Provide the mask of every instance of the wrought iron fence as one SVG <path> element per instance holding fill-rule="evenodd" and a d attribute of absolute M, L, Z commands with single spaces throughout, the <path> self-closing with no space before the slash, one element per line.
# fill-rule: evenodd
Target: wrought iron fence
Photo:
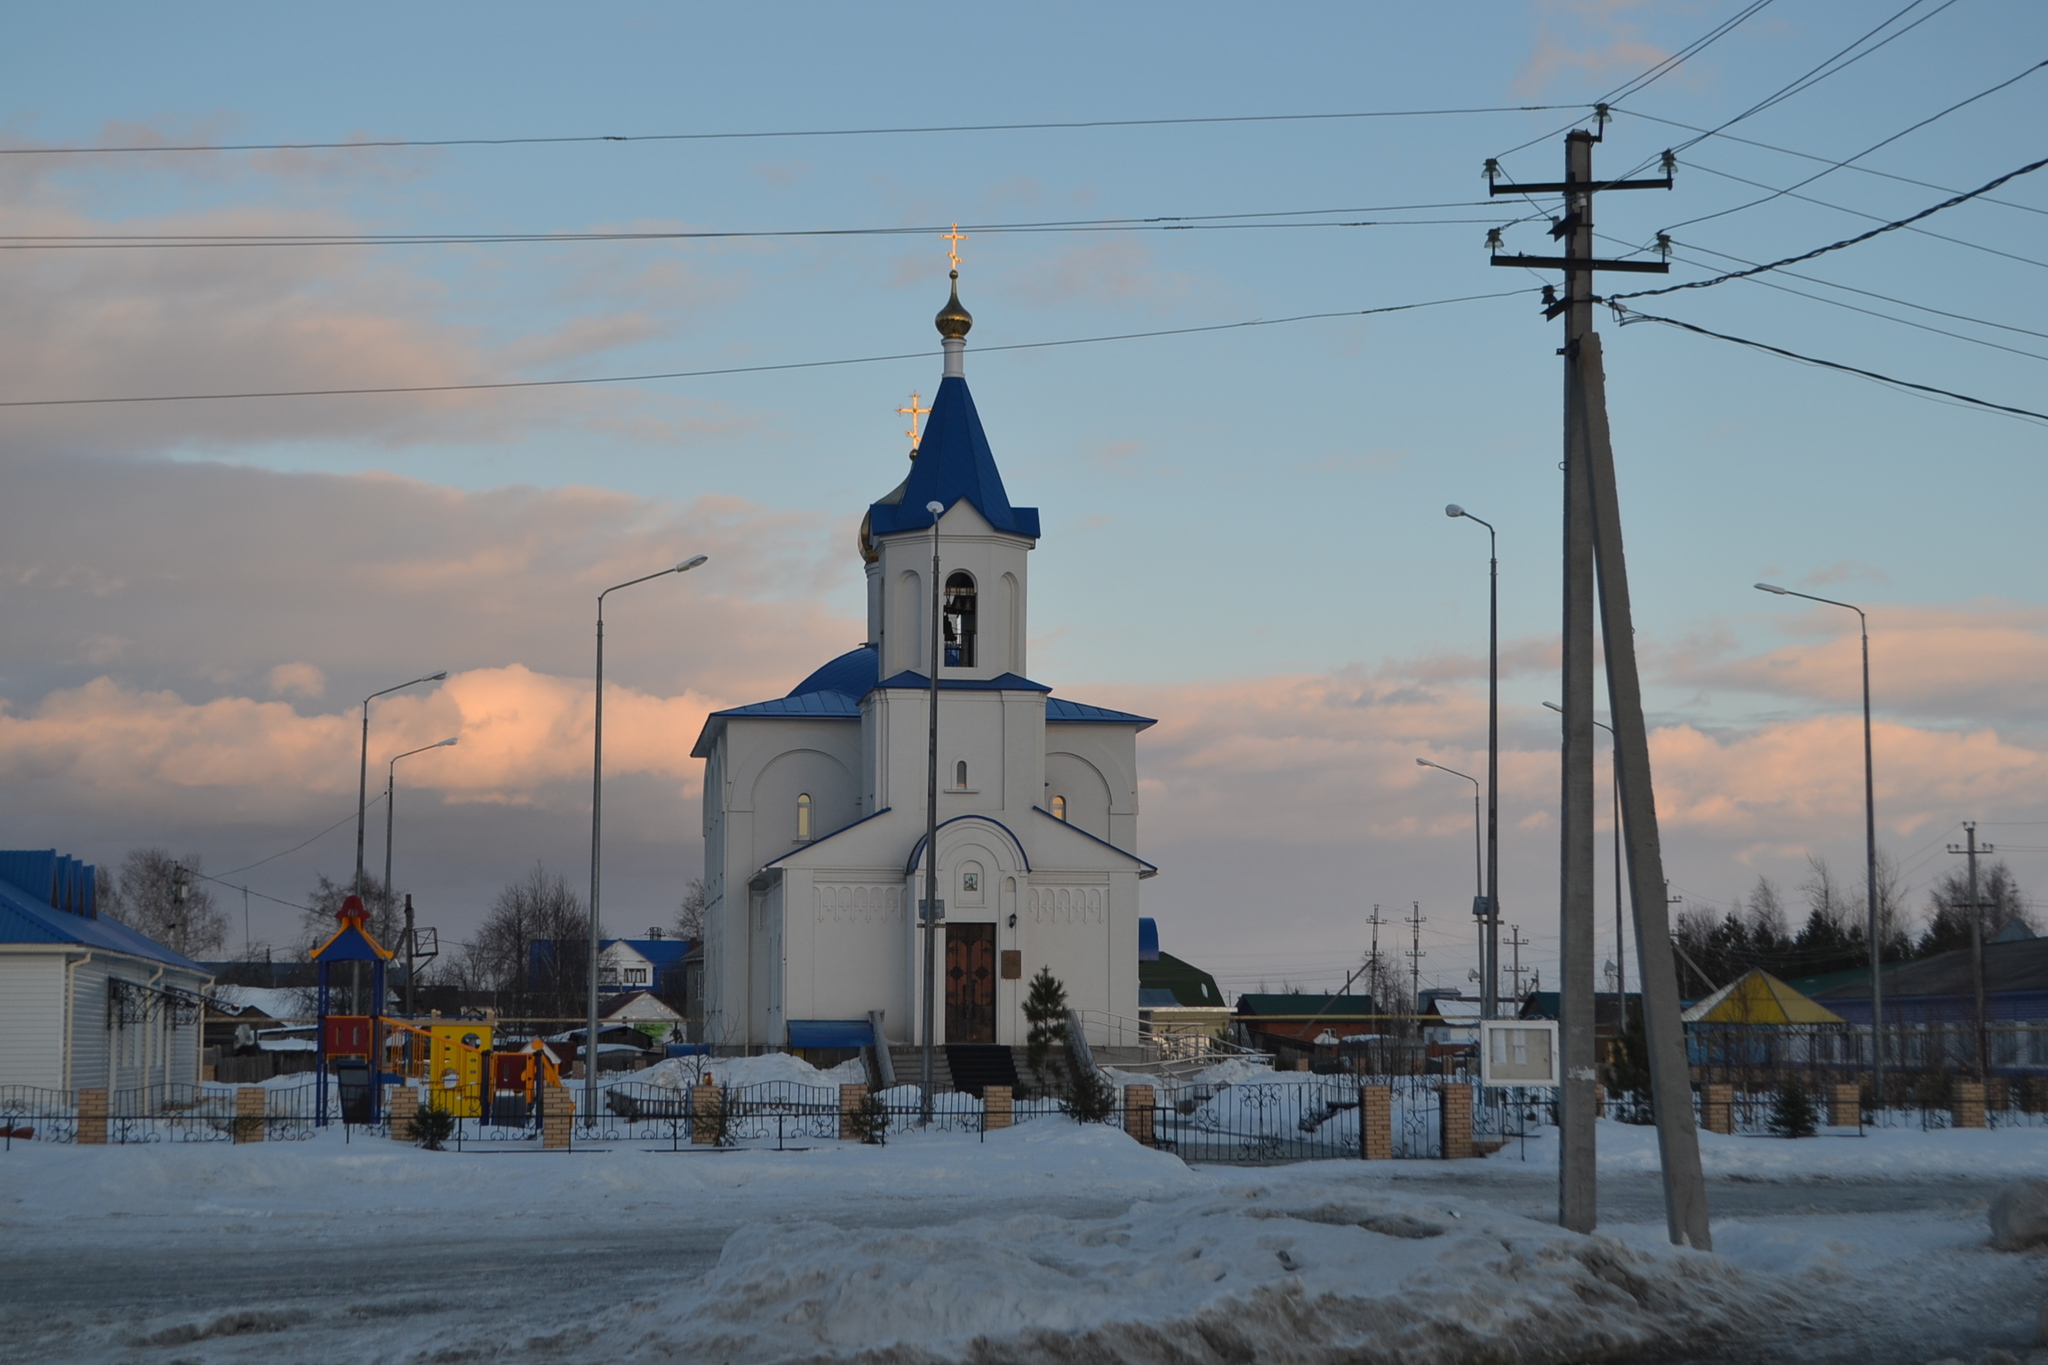
<path fill-rule="evenodd" d="M 0 1087 L 0 1129 L 5 1131 L 0 1144 L 9 1149 L 16 1141 L 45 1141 L 70 1142 L 76 1139 L 77 1121 L 76 1102 L 72 1092 L 38 1087 L 11 1085 Z"/>

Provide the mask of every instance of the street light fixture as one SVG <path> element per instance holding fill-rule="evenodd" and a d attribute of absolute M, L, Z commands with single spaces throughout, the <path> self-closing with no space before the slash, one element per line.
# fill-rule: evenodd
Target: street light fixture
<path fill-rule="evenodd" d="M 1880 932 L 1877 853 L 1875 833 L 1869 638 L 1867 616 L 1862 607 L 1761 582 L 1752 585 L 1758 590 L 1781 596 L 1789 596 L 1854 611 L 1859 617 L 1861 640 L 1865 786 L 1867 936 L 1869 951 L 1875 1102 L 1881 1107 L 1884 1102 L 1884 1045 L 1881 968 L 1882 946 Z"/>
<path fill-rule="evenodd" d="M 598 965 L 600 925 L 599 908 L 601 861 L 602 721 L 604 632 L 603 610 L 605 597 L 611 592 L 673 574 L 682 574 L 706 563 L 709 556 L 697 555 L 673 566 L 605 589 L 597 595 L 596 656 L 594 697 L 593 802 L 587 993 L 587 1029 L 584 1052 L 586 1125 L 596 1121 L 598 1055 L 597 1032 L 599 972 Z"/>
<path fill-rule="evenodd" d="M 395 765 L 400 759 L 439 748 L 457 745 L 459 737 L 450 738 L 396 755 L 388 762 L 386 791 L 387 821 L 384 887 L 387 898 L 392 897 L 392 851 L 394 827 Z M 404 1004 L 405 1015 L 412 1017 L 414 1003 L 414 947 L 411 899 L 409 893 L 406 900 L 405 947 L 407 970 Z"/>
<path fill-rule="evenodd" d="M 1486 874 L 1482 893 L 1485 907 L 1482 958 L 1482 1015 L 1493 1018 L 1498 1009 L 1498 770 L 1499 748 L 1498 706 L 1498 576 L 1497 535 L 1493 525 L 1454 503 L 1445 506 L 1446 517 L 1467 519 L 1485 527 L 1489 534 L 1489 658 Z"/>
<path fill-rule="evenodd" d="M 1619 765 L 1615 750 L 1611 748 L 1611 779 L 1613 807 L 1615 897 L 1615 911 L 1617 935 L 1616 968 L 1618 1027 L 1625 1032 L 1627 1025 L 1625 974 L 1624 896 L 1622 867 L 1623 843 L 1619 786 Z M 1617 741 L 1612 726 L 1594 719 L 1594 726 L 1609 733 L 1611 745 Z M 1563 716 L 1563 707 L 1547 701 L 1542 705 Z"/>
<path fill-rule="evenodd" d="M 933 521 L 930 665 L 928 715 L 928 763 L 927 834 L 925 844 L 925 897 L 921 906 L 924 944 L 924 1003 L 920 1069 L 922 1124 L 930 1126 L 934 1109 L 937 926 L 943 907 L 937 896 L 938 707 L 941 654 L 942 601 L 939 523 L 947 508 L 935 499 L 925 506 Z"/>
<path fill-rule="evenodd" d="M 359 801 L 356 837 L 356 862 L 353 891 L 358 896 L 363 895 L 365 866 L 365 836 L 367 785 L 367 757 L 370 702 L 379 697 L 425 682 L 438 682 L 446 679 L 449 674 L 445 671 L 418 678 L 370 694 L 362 701 L 361 746 L 359 765 Z"/>
<path fill-rule="evenodd" d="M 1474 787 L 1475 884 L 1483 887 L 1485 874 L 1481 853 L 1480 784 L 1476 778 L 1419 756 L 1415 761 L 1418 766 L 1435 769 L 1471 782 Z M 1488 926 L 1482 921 L 1480 950 L 1482 977 L 1486 975 L 1488 957 L 1485 931 Z M 1483 980 L 1482 993 L 1489 1001 L 1494 997 L 1491 989 Z M 1491 1009 L 1487 1008 L 1482 1011 L 1491 1018 Z"/>

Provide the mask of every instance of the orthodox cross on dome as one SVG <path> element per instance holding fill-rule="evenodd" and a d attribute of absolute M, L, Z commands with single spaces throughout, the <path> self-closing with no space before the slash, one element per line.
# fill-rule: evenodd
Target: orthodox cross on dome
<path fill-rule="evenodd" d="M 951 270 L 957 274 L 960 259 L 957 249 L 957 243 L 968 239 L 968 235 L 958 233 L 958 223 L 953 223 L 948 234 L 941 234 L 942 239 L 949 241 L 948 257 Z"/>
<path fill-rule="evenodd" d="M 918 421 L 921 416 L 929 413 L 931 409 L 919 406 L 920 394 L 913 392 L 911 405 L 904 407 L 899 407 L 896 411 L 900 414 L 911 415 L 912 425 L 905 433 L 911 440 L 910 458 L 915 459 L 921 437 L 918 428 Z"/>

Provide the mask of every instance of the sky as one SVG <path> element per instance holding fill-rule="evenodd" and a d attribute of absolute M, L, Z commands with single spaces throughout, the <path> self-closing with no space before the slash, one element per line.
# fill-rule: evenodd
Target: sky
<path fill-rule="evenodd" d="M 970 381 L 1013 501 L 1044 513 L 1032 567 L 1031 672 L 1062 695 L 1159 717 L 1140 742 L 1144 899 L 1169 951 L 1211 967 L 1230 989 L 1331 986 L 1369 944 L 1369 918 L 1422 914 L 1423 980 L 1463 986 L 1473 963 L 1470 787 L 1413 760 L 1484 772 L 1487 545 L 1455 501 L 1500 528 L 1502 911 L 1547 979 L 1555 967 L 1559 540 L 1560 362 L 1529 271 L 1488 268 L 1488 228 L 1514 253 L 1551 251 L 1541 197 L 1487 197 L 1487 157 L 1513 182 L 1560 178 L 1563 136 L 1602 98 L 1751 7 L 1732 3 L 1504 0 L 1470 6 L 638 6 L 49 7 L 20 16 L 0 69 L 0 565 L 0 842 L 112 862 L 142 844 L 200 855 L 242 943 L 287 945 L 314 878 L 350 872 L 362 697 L 426 673 L 451 675 L 374 703 L 371 787 L 398 752 L 458 737 L 397 767 L 394 880 L 453 943 L 536 861 L 579 885 L 588 875 L 592 633 L 597 591 L 699 552 L 705 568 L 613 596 L 607 607 L 605 911 L 615 932 L 666 923 L 702 860 L 696 735 L 708 710 L 773 697 L 865 635 L 856 525 L 903 471 L 905 404 L 936 389 L 947 224 L 959 222 Z M 2048 424 L 1602 311 L 1608 385 L 1667 871 L 1686 904 L 1726 904 L 1768 875 L 1796 902 L 1812 856 L 1855 878 L 1863 849 L 1855 615 L 1751 589 L 1760 579 L 1855 603 L 1870 614 L 1879 836 L 1919 904 L 1970 819 L 2035 893 L 2048 823 L 2048 593 L 2034 511 L 2048 502 Z M 1674 189 L 1600 198 L 1601 250 L 1638 255 L 1669 233 L 1675 283 L 1811 250 L 1920 211 L 2038 159 L 2048 104 L 2048 11 L 2018 3 L 1773 0 L 1653 83 L 1617 99 L 1595 167 L 1625 175 L 1822 70 L 1828 74 L 1679 153 Z M 1632 302 L 1631 309 L 1987 402 L 2044 411 L 2047 173 L 2029 174 L 1922 222 L 1764 277 Z M 486 384 L 753 369 L 691 378 L 424 393 L 51 404 L 58 400 Z M 608 235 L 612 240 L 366 243 L 365 236 Z M 385 852 L 381 803 L 366 841 L 373 871 Z M 276 143 L 467 142 L 281 150 Z"/>

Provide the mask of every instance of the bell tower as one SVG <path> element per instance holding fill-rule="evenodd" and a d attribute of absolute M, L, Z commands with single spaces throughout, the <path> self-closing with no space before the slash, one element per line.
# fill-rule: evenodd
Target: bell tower
<path fill-rule="evenodd" d="M 932 502 L 945 508 L 937 519 L 942 643 L 941 681 L 989 682 L 1007 675 L 1025 676 L 1029 553 L 1039 537 L 1038 509 L 1012 507 L 964 376 L 964 354 L 973 319 L 958 297 L 958 270 L 952 270 L 950 297 L 935 319 L 944 351 L 944 372 L 922 436 L 914 438 L 910 472 L 899 486 L 870 506 L 860 530 L 859 547 L 868 571 L 869 641 L 878 649 L 881 679 L 929 671 L 933 533 Z"/>

